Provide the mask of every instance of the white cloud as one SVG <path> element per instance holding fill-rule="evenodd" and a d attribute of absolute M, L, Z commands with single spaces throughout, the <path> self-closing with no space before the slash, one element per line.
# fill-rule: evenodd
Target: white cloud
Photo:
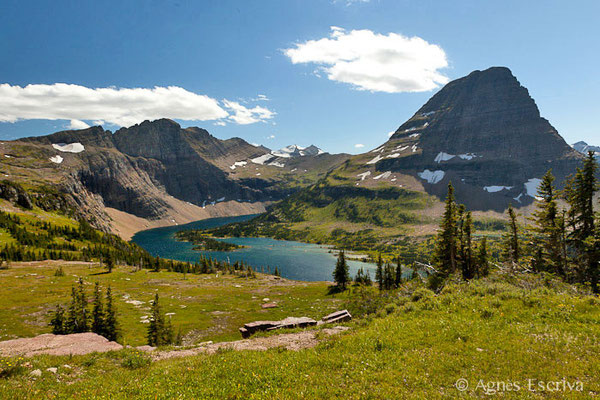
<path fill-rule="evenodd" d="M 89 125 L 86 123 L 82 121 L 78 120 L 70 120 L 70 122 L 68 126 L 67 125 L 67 129 L 74 130 L 84 129 L 89 128 Z"/>
<path fill-rule="evenodd" d="M 217 121 L 213 123 L 213 125 L 218 126 L 226 126 L 226 123 L 223 121 Z"/>
<path fill-rule="evenodd" d="M 275 139 L 275 135 L 269 135 L 271 136 L 267 136 L 267 139 Z"/>
<path fill-rule="evenodd" d="M 224 99 L 223 102 L 224 106 L 233 113 L 228 117 L 229 120 L 241 125 L 250 124 L 270 119 L 275 116 L 276 113 L 264 107 L 258 106 L 251 108 L 246 107 L 237 102 L 231 101 Z"/>
<path fill-rule="evenodd" d="M 105 121 L 101 120 L 95 120 L 94 119 L 93 124 L 97 126 L 100 125 L 100 126 L 105 124 Z"/>
<path fill-rule="evenodd" d="M 270 100 L 266 95 L 262 94 L 258 94 L 257 97 L 252 101 L 270 101 Z"/>
<path fill-rule="evenodd" d="M 369 0 L 333 0 L 333 3 L 336 4 L 341 3 L 345 3 L 346 6 L 350 6 L 354 4 L 367 3 L 371 1 Z"/>
<path fill-rule="evenodd" d="M 89 88 L 75 84 L 56 83 L 51 85 L 41 84 L 33 84 L 23 87 L 0 83 L 0 122 L 14 122 L 27 119 L 72 120 L 71 124 L 82 126 L 82 120 L 100 120 L 120 126 L 129 126 L 143 121 L 164 118 L 199 121 L 216 120 L 229 117 L 236 123 L 251 123 L 275 115 L 270 110 L 260 107 L 249 110 L 234 110 L 235 114 L 231 115 L 220 106 L 218 101 L 207 96 L 194 93 L 177 86 L 146 88 Z"/>
<path fill-rule="evenodd" d="M 355 144 L 354 147 L 357 148 L 362 148 L 366 146 L 363 144 Z"/>
<path fill-rule="evenodd" d="M 442 48 L 430 43 L 419 37 L 407 37 L 397 33 L 379 34 L 369 30 L 357 30 L 347 31 L 339 27 L 332 26 L 330 37 L 298 43 L 292 48 L 285 49 L 284 54 L 289 57 L 293 64 L 310 63 L 318 64 L 330 80 L 352 84 L 356 89 L 388 93 L 429 91 L 447 83 L 449 79 L 437 70 L 448 66 L 446 55 Z"/>

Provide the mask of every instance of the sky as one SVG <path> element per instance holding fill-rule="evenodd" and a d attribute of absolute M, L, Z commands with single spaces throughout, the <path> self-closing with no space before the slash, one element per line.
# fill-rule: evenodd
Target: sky
<path fill-rule="evenodd" d="M 274 149 L 291 144 L 314 144 L 329 152 L 359 153 L 378 146 L 448 81 L 493 66 L 507 66 L 529 91 L 542 112 L 569 144 L 581 140 L 600 146 L 600 129 L 596 121 L 600 113 L 600 47 L 597 40 L 600 36 L 600 1 L 544 1 L 314 0 L 230 1 L 226 0 L 68 1 L 23 1 L 3 0 L 0 18 L 0 140 L 7 140 L 100 124 L 112 131 L 149 119 L 172 118 L 184 126 L 201 126 L 220 139 L 236 137 Z"/>

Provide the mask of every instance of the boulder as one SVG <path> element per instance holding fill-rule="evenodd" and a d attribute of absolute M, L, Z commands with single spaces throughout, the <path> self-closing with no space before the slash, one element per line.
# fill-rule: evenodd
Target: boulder
<path fill-rule="evenodd" d="M 242 337 L 246 338 L 259 331 L 269 331 L 277 329 L 287 328 L 287 329 L 299 327 L 303 328 L 309 326 L 316 325 L 317 321 L 307 317 L 289 317 L 279 321 L 257 321 L 245 324 L 243 327 L 239 328 Z"/>
<path fill-rule="evenodd" d="M 352 318 L 351 314 L 346 310 L 340 310 L 323 317 L 321 321 L 323 323 L 337 323 L 351 320 Z"/>
<path fill-rule="evenodd" d="M 278 304 L 273 302 L 271 303 L 266 303 L 261 305 L 262 308 L 265 309 L 275 308 L 279 306 L 276 305 Z"/>

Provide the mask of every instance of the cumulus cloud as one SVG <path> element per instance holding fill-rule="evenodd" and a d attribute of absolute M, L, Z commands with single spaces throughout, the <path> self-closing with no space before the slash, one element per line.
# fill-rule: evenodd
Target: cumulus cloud
<path fill-rule="evenodd" d="M 369 30 L 357 30 L 347 31 L 343 28 L 332 26 L 330 37 L 296 44 L 293 48 L 284 49 L 284 54 L 295 64 L 305 64 L 310 63 L 318 65 L 330 80 L 351 84 L 358 90 L 393 93 L 404 92 L 418 92 L 432 90 L 448 82 L 448 78 L 438 70 L 448 66 L 446 55 L 442 48 L 419 37 L 407 37 L 397 33 L 379 34 Z"/>
<path fill-rule="evenodd" d="M 355 144 L 354 147 L 357 148 L 362 148 L 366 145 L 362 144 L 358 143 L 360 144 Z"/>
<path fill-rule="evenodd" d="M 89 128 L 89 125 L 86 123 L 82 121 L 78 120 L 70 120 L 70 122 L 68 126 L 67 124 L 67 129 L 76 130 Z M 102 124 L 97 124 L 100 125 Z"/>
<path fill-rule="evenodd" d="M 227 119 L 239 124 L 248 124 L 271 118 L 276 114 L 265 107 L 246 108 L 234 102 L 223 101 L 223 105 L 231 110 L 232 114 L 226 111 L 217 100 L 205 95 L 197 94 L 175 86 L 147 88 L 90 88 L 74 84 L 56 83 L 51 85 L 43 84 L 33 84 L 23 87 L 0 83 L 0 122 L 13 122 L 32 119 L 63 120 L 70 120 L 69 129 L 80 129 L 89 126 L 84 120 L 92 121 L 96 124 L 110 123 L 119 126 L 129 126 L 147 120 L 166 118 L 194 121 L 218 120 Z"/>
<path fill-rule="evenodd" d="M 223 103 L 226 108 L 230 110 L 231 113 L 227 119 L 238 124 L 243 125 L 250 124 L 271 119 L 275 116 L 276 113 L 264 107 L 258 106 L 251 108 L 246 107 L 237 102 L 224 99 Z"/>
<path fill-rule="evenodd" d="M 275 139 L 275 135 L 271 134 L 273 135 L 268 136 L 267 139 Z"/>

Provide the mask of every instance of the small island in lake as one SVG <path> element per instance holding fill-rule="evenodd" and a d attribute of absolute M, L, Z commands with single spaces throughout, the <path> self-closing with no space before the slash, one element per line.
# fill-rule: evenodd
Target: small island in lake
<path fill-rule="evenodd" d="M 206 234 L 199 230 L 184 230 L 176 233 L 175 236 L 177 240 L 190 242 L 194 244 L 194 250 L 205 251 L 232 251 L 238 249 L 245 248 L 246 246 L 220 241 L 207 236 Z"/>

